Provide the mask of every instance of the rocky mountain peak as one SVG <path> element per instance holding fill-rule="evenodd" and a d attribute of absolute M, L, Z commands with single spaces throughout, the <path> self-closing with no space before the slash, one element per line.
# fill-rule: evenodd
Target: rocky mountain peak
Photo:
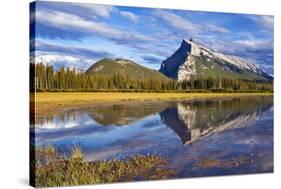
<path fill-rule="evenodd" d="M 273 78 L 256 65 L 248 62 L 242 58 L 236 56 L 223 54 L 223 53 L 212 50 L 197 42 L 192 39 L 183 39 L 179 48 L 169 57 L 161 63 L 160 72 L 169 77 L 174 79 L 181 80 L 188 80 L 192 77 L 216 77 L 218 76 L 230 78 L 230 77 L 243 79 L 244 80 L 248 80 L 248 77 L 253 80 L 265 80 Z"/>

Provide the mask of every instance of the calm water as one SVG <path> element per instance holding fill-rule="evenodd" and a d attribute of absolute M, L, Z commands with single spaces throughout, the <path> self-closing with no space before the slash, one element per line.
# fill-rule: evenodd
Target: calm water
<path fill-rule="evenodd" d="M 34 141 L 36 146 L 54 145 L 60 153 L 68 156 L 73 145 L 78 145 L 82 148 L 86 160 L 110 159 L 114 157 L 123 158 L 137 154 L 157 153 L 167 158 L 169 167 L 177 171 L 177 177 L 188 177 L 233 174 L 267 172 L 273 172 L 273 97 L 243 97 L 241 98 L 231 98 L 216 100 L 199 100 L 175 102 L 135 103 L 110 105 L 68 110 L 53 117 L 42 117 L 31 131 L 36 133 Z"/>

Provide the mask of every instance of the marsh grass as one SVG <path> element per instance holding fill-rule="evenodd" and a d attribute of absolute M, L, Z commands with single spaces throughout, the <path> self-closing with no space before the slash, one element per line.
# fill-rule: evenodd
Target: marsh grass
<path fill-rule="evenodd" d="M 35 186 L 38 187 L 64 186 L 89 184 L 108 183 L 125 181 L 144 180 L 171 178 L 175 172 L 165 167 L 167 163 L 165 159 L 160 156 L 155 154 L 149 155 L 142 155 L 138 154 L 134 156 L 123 159 L 100 160 L 91 162 L 85 161 L 83 155 L 81 148 L 78 146 L 73 146 L 71 157 L 68 159 L 55 156 L 50 156 L 53 157 L 52 161 L 37 161 L 35 171 Z M 44 153 L 46 156 L 49 152 L 56 154 L 54 148 L 46 147 L 46 149 L 37 149 L 42 153 L 43 151 L 48 153 Z"/>
<path fill-rule="evenodd" d="M 48 145 L 44 147 L 35 148 L 35 159 L 41 160 L 39 161 L 41 162 L 37 161 L 37 164 L 47 164 L 51 162 L 52 161 L 57 158 L 57 151 L 54 146 L 50 145 Z"/>
<path fill-rule="evenodd" d="M 161 100 L 165 101 L 176 100 L 186 100 L 208 98 L 218 98 L 233 97 L 250 96 L 269 95 L 273 95 L 273 93 L 249 93 L 245 92 L 235 93 L 193 93 L 173 92 L 167 93 L 145 92 L 140 93 L 132 92 L 70 92 L 54 92 L 50 93 L 46 92 L 47 93 L 31 93 L 30 98 L 30 103 L 35 105 L 33 109 L 30 110 L 36 115 L 41 115 L 62 109 L 70 107 L 74 107 L 94 105 L 110 103 L 109 104 L 115 103 L 137 101 L 156 101 Z"/>
<path fill-rule="evenodd" d="M 83 160 L 83 153 L 81 149 L 78 145 L 74 145 L 72 148 L 71 155 L 71 159 L 80 160 L 80 159 Z"/>

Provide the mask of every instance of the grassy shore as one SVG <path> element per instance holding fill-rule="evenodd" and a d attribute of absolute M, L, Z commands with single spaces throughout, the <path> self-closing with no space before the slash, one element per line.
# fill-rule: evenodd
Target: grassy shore
<path fill-rule="evenodd" d="M 193 99 L 214 98 L 218 98 L 248 96 L 254 96 L 265 95 L 269 96 L 274 94 L 272 93 L 136 93 L 126 92 L 122 93 L 116 92 L 79 92 L 65 93 L 59 92 L 61 93 L 38 93 L 30 95 L 30 102 L 37 107 L 33 110 L 35 114 L 40 114 L 56 110 L 56 111 L 63 108 L 67 108 L 83 106 L 88 106 L 102 104 L 107 104 L 124 102 L 135 101 L 152 101 L 163 100 L 167 101 L 176 100 L 189 100 Z"/>
<path fill-rule="evenodd" d="M 44 148 L 36 148 L 34 153 L 40 158 L 33 165 L 34 174 L 31 179 L 35 179 L 33 184 L 37 187 L 42 187 L 65 186 L 88 184 L 108 183 L 125 181 L 144 180 L 162 179 L 169 178 L 174 174 L 173 170 L 166 168 L 167 161 L 159 155 L 141 155 L 139 154 L 122 160 L 118 159 L 105 160 L 101 160 L 90 162 L 83 160 L 83 151 L 78 147 L 74 145 L 70 158 L 58 157 L 55 147 L 49 146 Z"/>

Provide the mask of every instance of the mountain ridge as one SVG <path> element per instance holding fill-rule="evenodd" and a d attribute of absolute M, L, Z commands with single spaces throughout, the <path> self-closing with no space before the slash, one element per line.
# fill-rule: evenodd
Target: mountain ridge
<path fill-rule="evenodd" d="M 151 69 L 138 64 L 130 60 L 121 58 L 113 59 L 106 58 L 100 60 L 95 63 L 89 68 L 87 69 L 85 73 L 91 75 L 101 76 L 102 75 L 110 76 L 115 75 L 118 73 L 120 73 L 130 77 L 131 78 L 139 80 L 158 79 L 156 80 L 166 81 L 170 80 L 169 78 L 164 75 L 160 72 L 156 70 Z"/>
<path fill-rule="evenodd" d="M 205 78 L 210 77 L 216 77 L 232 79 L 237 79 L 255 81 L 263 81 L 272 80 L 273 78 L 262 69 L 255 64 L 249 63 L 245 60 L 237 56 L 230 55 L 226 55 L 220 52 L 212 50 L 206 47 L 201 44 L 195 42 L 191 39 L 189 40 L 183 39 L 180 46 L 172 55 L 162 62 L 159 71 L 168 77 L 181 81 L 184 80 L 189 80 L 193 77 L 201 77 Z"/>
<path fill-rule="evenodd" d="M 86 70 L 86 74 L 98 76 L 110 76 L 115 75 L 118 73 L 124 74 L 130 78 L 138 80 L 145 80 L 154 79 L 163 81 L 174 80 L 181 81 L 193 79 L 205 79 L 209 78 L 218 79 L 231 79 L 255 82 L 264 82 L 273 81 L 273 76 L 268 74 L 256 64 L 250 63 L 240 57 L 232 55 L 227 55 L 217 51 L 208 48 L 201 44 L 190 39 L 190 40 L 183 39 L 179 48 L 169 57 L 161 62 L 160 68 L 158 71 L 153 69 L 148 68 L 128 59 L 119 58 L 113 59 L 105 58 L 98 61 Z"/>

